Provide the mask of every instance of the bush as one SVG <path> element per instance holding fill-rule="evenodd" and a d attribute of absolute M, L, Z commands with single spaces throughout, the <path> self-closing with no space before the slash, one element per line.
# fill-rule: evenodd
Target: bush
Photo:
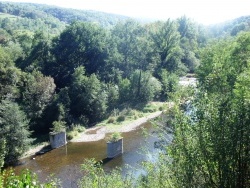
<path fill-rule="evenodd" d="M 125 115 L 119 115 L 117 118 L 117 122 L 120 122 L 125 121 Z"/>
<path fill-rule="evenodd" d="M 84 176 L 83 177 L 79 183 L 78 187 L 81 188 L 95 188 L 93 187 L 104 188 L 111 187 L 115 188 L 119 187 L 120 188 L 125 188 L 135 187 L 134 184 L 135 184 L 135 180 L 132 175 L 127 174 L 126 176 L 123 176 L 120 169 L 117 168 L 109 173 L 108 173 L 103 169 L 102 164 L 98 163 L 92 159 L 89 159 L 83 162 L 85 163 L 81 165 L 82 171 L 84 172 Z"/>
<path fill-rule="evenodd" d="M 117 132 L 115 132 L 109 136 L 108 141 L 109 142 L 116 142 L 122 138 L 121 133 Z"/>
<path fill-rule="evenodd" d="M 81 133 L 85 131 L 86 129 L 86 128 L 80 125 L 78 125 L 73 129 L 75 130 L 79 133 Z"/>
<path fill-rule="evenodd" d="M 106 122 L 110 124 L 115 122 L 115 118 L 113 117 L 109 117 L 108 121 Z"/>
<path fill-rule="evenodd" d="M 6 171 L 0 172 L 0 187 L 6 187 L 10 188 L 14 187 L 18 188 L 25 187 L 38 188 L 42 187 L 47 188 L 53 188 L 62 187 L 60 186 L 60 182 L 58 179 L 54 179 L 53 177 L 47 182 L 43 184 L 40 183 L 37 177 L 37 175 L 28 170 L 24 170 L 18 177 L 13 171 L 14 170 L 8 170 L 10 171 Z"/>
<path fill-rule="evenodd" d="M 51 132 L 60 132 L 65 131 L 66 126 L 66 122 L 62 121 L 55 121 L 52 123 L 53 127 L 51 130 L 53 131 Z"/>
<path fill-rule="evenodd" d="M 67 133 L 67 138 L 68 140 L 72 140 L 73 138 L 78 136 L 79 135 L 78 131 L 74 130 L 71 131 Z"/>

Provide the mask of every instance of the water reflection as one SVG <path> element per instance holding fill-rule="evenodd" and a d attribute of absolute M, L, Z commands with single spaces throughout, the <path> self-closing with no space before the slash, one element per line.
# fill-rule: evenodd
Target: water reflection
<path fill-rule="evenodd" d="M 62 183 L 63 187 L 77 187 L 77 182 L 83 175 L 80 169 L 81 164 L 83 163 L 84 159 L 90 158 L 94 158 L 98 161 L 106 158 L 106 143 L 104 139 L 99 141 L 86 143 L 69 143 L 65 146 L 51 151 L 43 155 L 37 156 L 36 155 L 35 160 L 31 160 L 31 158 L 26 158 L 21 160 L 26 164 L 15 167 L 17 173 L 23 169 L 27 168 L 31 170 L 36 173 L 41 181 L 45 181 L 49 174 L 55 174 L 55 177 L 60 179 Z M 104 164 L 104 168 L 107 172 L 117 167 L 123 168 L 123 174 L 127 173 L 127 171 L 132 169 L 124 168 L 128 165 L 133 167 L 133 169 L 140 169 L 139 166 L 142 161 L 152 160 L 152 153 L 155 153 L 154 143 L 157 139 L 155 135 L 152 135 L 146 138 L 142 133 L 143 132 L 141 128 L 137 128 L 139 129 L 127 133 L 123 133 L 122 135 L 124 139 L 124 154 Z M 153 134 L 153 130 L 152 126 L 148 123 L 141 126 L 145 128 L 149 134 Z M 139 174 L 141 170 L 137 170 L 136 173 Z M 146 150 L 147 152 L 143 151 Z"/>

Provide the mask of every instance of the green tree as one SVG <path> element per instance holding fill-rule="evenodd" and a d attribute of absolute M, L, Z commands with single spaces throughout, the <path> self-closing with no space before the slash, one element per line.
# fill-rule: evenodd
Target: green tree
<path fill-rule="evenodd" d="M 154 43 L 155 48 L 154 50 L 159 54 L 160 58 L 160 60 L 155 71 L 156 76 L 158 71 L 159 72 L 160 69 L 166 69 L 170 72 L 175 72 L 178 70 L 180 71 L 181 66 L 181 62 L 182 52 L 180 46 L 180 35 L 177 29 L 177 25 L 176 22 L 169 20 L 165 22 L 157 22 L 152 25 L 150 29 L 151 31 L 151 37 Z"/>
<path fill-rule="evenodd" d="M 139 69 L 143 71 L 152 70 L 155 65 L 157 60 L 156 55 L 153 50 L 153 42 L 149 39 L 149 35 L 144 27 L 138 23 L 132 20 L 129 20 L 123 23 L 118 23 L 111 31 L 111 37 L 112 35 L 110 46 L 109 57 L 107 61 L 108 66 L 116 68 L 112 69 L 123 78 L 128 78 L 133 70 Z"/>
<path fill-rule="evenodd" d="M 165 101 L 170 99 L 171 95 L 175 93 L 178 89 L 178 84 L 179 79 L 177 75 L 173 73 L 170 73 L 166 70 L 162 69 L 163 70 L 159 73 L 162 86 L 161 94 L 160 99 L 161 97 L 161 100 Z"/>
<path fill-rule="evenodd" d="M 44 74 L 49 75 L 52 73 L 50 69 L 51 69 L 51 62 L 53 61 L 53 57 L 51 53 L 51 40 L 49 40 L 48 36 L 46 37 L 44 33 L 40 32 L 38 32 L 34 34 L 34 35 L 30 45 L 31 45 L 30 49 L 27 53 L 26 57 L 23 59 L 18 60 L 16 64 L 19 67 L 23 70 L 31 72 L 31 71 L 35 70 L 40 71 Z"/>
<path fill-rule="evenodd" d="M 85 124 L 89 123 L 93 123 L 101 120 L 105 117 L 106 113 L 107 105 L 107 94 L 105 90 L 102 89 L 104 88 L 95 74 L 90 75 L 89 77 L 85 75 L 85 70 L 83 66 L 76 68 L 75 71 L 73 75 L 72 84 L 70 88 L 71 110 L 72 115 L 78 119 L 81 123 Z"/>
<path fill-rule="evenodd" d="M 26 74 L 24 82 L 24 85 L 22 93 L 22 104 L 24 109 L 27 114 L 28 118 L 31 120 L 31 124 L 35 126 L 37 118 L 40 118 L 45 109 L 50 103 L 52 101 L 55 90 L 55 86 L 53 78 L 44 76 L 43 74 L 37 71 L 34 71 L 31 73 Z"/>
<path fill-rule="evenodd" d="M 250 177 L 249 136 L 250 129 L 249 124 L 249 106 L 249 86 L 250 82 L 249 77 L 249 68 L 248 64 L 249 58 L 248 54 L 249 50 L 248 45 L 249 35 L 243 34 L 236 39 L 233 43 L 229 41 L 223 41 L 208 48 L 204 55 L 203 63 L 198 73 L 200 86 L 195 98 L 192 102 L 193 107 L 192 112 L 187 115 L 177 110 L 174 124 L 174 138 L 173 143 L 168 150 L 173 161 L 170 166 L 173 173 L 174 181 L 176 187 L 248 187 Z"/>
<path fill-rule="evenodd" d="M 6 164 L 12 163 L 16 162 L 19 157 L 26 151 L 31 141 L 31 139 L 29 139 L 30 133 L 28 130 L 28 121 L 25 114 L 16 103 L 7 100 L 3 100 L 1 101 L 0 112 L 0 142 L 2 143 L 6 142 L 5 147 L 5 151 L 4 160 Z"/>
<path fill-rule="evenodd" d="M 177 19 L 178 25 L 178 30 L 180 34 L 181 38 L 180 39 L 180 45 L 183 51 L 183 55 L 181 60 L 184 65 L 189 69 L 189 72 L 194 72 L 194 71 L 197 67 L 199 65 L 199 61 L 197 57 L 198 55 L 198 48 L 197 35 L 198 37 L 197 30 L 198 30 L 196 25 L 189 19 L 185 16 L 180 17 L 182 18 Z"/>
<path fill-rule="evenodd" d="M 148 72 L 143 72 L 140 70 L 135 70 L 131 75 L 130 79 L 131 85 L 130 96 L 130 100 L 132 99 L 137 102 L 147 103 L 147 102 L 151 101 L 158 96 L 159 96 L 161 89 L 161 83 L 154 77 Z"/>
<path fill-rule="evenodd" d="M 125 103 L 129 101 L 130 101 L 131 97 L 130 93 L 131 91 L 131 83 L 129 79 L 125 78 L 126 79 L 121 79 L 118 85 L 119 87 L 119 102 L 121 103 Z"/>
<path fill-rule="evenodd" d="M 54 46 L 52 51 L 56 59 L 53 65 L 52 74 L 55 79 L 56 85 L 60 88 L 64 87 L 70 83 L 71 76 L 76 68 L 80 66 L 85 66 L 86 74 L 89 75 L 93 73 L 96 73 L 104 68 L 107 51 L 106 46 L 106 31 L 96 23 L 73 22 L 67 29 L 62 32 L 58 39 L 54 40 Z"/>
<path fill-rule="evenodd" d="M 8 98 L 18 98 L 19 96 L 19 87 L 17 87 L 21 85 L 21 78 L 22 72 L 18 69 L 15 66 L 8 53 L 5 51 L 0 46 L 0 98 L 2 99 L 7 97 Z"/>

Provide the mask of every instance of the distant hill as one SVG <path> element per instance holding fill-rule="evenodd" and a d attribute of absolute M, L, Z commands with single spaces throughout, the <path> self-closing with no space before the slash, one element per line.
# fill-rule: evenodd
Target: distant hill
<path fill-rule="evenodd" d="M 99 23 L 101 25 L 105 27 L 109 27 L 114 25 L 118 22 L 123 20 L 127 20 L 129 17 L 118 15 L 101 12 L 98 11 L 82 10 L 71 9 L 54 6 L 40 4 L 26 3 L 1 2 L 0 3 L 0 12 L 3 13 L 18 16 L 23 18 L 34 19 L 42 19 L 51 20 L 51 22 L 55 22 L 60 21 L 65 23 L 63 24 L 68 24 L 76 20 L 80 21 L 93 22 Z"/>
<path fill-rule="evenodd" d="M 15 31 L 22 32 L 27 30 L 32 32 L 39 31 L 47 32 L 51 35 L 57 35 L 63 31 L 67 25 L 74 21 L 79 21 L 92 22 L 97 23 L 106 28 L 110 28 L 117 24 L 118 22 L 123 21 L 130 19 L 129 17 L 113 14 L 96 11 L 86 10 L 81 10 L 65 8 L 54 6 L 41 4 L 27 3 L 0 2 L 0 30 L 3 29 L 12 35 L 11 32 Z M 217 37 L 232 36 L 236 36 L 239 32 L 244 31 L 250 31 L 250 16 L 245 16 L 222 23 L 212 25 L 205 27 L 204 25 L 205 30 L 207 30 L 211 38 Z M 142 23 L 153 22 L 153 20 L 136 19 Z M 1 30 L 0 33 L 1 36 Z"/>
<path fill-rule="evenodd" d="M 244 16 L 231 20 L 218 24 L 213 24 L 215 25 L 208 26 L 208 30 L 209 30 L 213 38 L 214 37 L 232 36 L 236 36 L 239 32 L 244 31 L 250 31 L 250 16 Z"/>

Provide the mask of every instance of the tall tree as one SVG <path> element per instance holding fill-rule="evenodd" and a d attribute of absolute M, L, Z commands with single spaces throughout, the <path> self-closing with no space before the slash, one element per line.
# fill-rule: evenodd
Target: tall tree
<path fill-rule="evenodd" d="M 176 22 L 169 20 L 165 22 L 157 22 L 152 25 L 151 26 L 151 36 L 154 43 L 155 48 L 154 50 L 158 53 L 160 57 L 160 61 L 157 66 L 156 73 L 161 69 L 166 69 L 170 72 L 174 72 L 178 70 L 181 66 L 181 62 L 182 52 L 180 46 L 180 35 L 177 29 L 177 25 Z"/>
<path fill-rule="evenodd" d="M 7 52 L 1 47 L 0 48 L 0 97 L 1 99 L 6 98 L 18 98 L 19 96 L 19 87 L 17 87 L 21 85 L 21 78 L 22 72 L 18 69 L 15 66 L 12 60 Z"/>
<path fill-rule="evenodd" d="M 107 103 L 107 96 L 106 91 L 102 89 L 104 88 L 102 84 L 95 74 L 89 75 L 91 76 L 86 76 L 84 67 L 80 67 L 76 68 L 74 73 L 73 76 L 72 84 L 70 88 L 71 110 L 71 112 L 77 121 L 86 125 L 97 122 L 98 121 L 105 117 L 106 113 L 107 106 L 106 101 Z"/>
<path fill-rule="evenodd" d="M 77 22 L 73 22 L 59 37 L 59 38 L 54 41 L 54 46 L 52 51 L 56 58 L 53 67 L 52 74 L 55 79 L 56 85 L 61 88 L 69 84 L 71 76 L 76 68 L 80 66 L 84 66 L 87 74 L 97 73 L 99 71 L 104 67 L 107 52 L 106 45 L 106 31 L 101 27 L 97 24 L 93 23 Z"/>
<path fill-rule="evenodd" d="M 35 120 L 41 116 L 45 108 L 46 108 L 53 98 L 53 97 L 55 90 L 55 86 L 53 78 L 44 76 L 43 74 L 37 71 L 34 71 L 31 73 L 26 74 L 26 77 L 24 81 L 24 85 L 22 95 L 22 99 L 23 107 L 29 119 L 31 119 L 31 124 L 35 124 L 34 120 Z"/>
<path fill-rule="evenodd" d="M 249 99 L 250 83 L 249 77 L 250 71 L 248 64 L 249 58 L 249 50 L 248 45 L 249 35 L 242 34 L 235 42 L 230 41 L 222 42 L 213 46 L 209 46 L 203 57 L 203 63 L 200 68 L 199 75 L 200 86 L 195 98 L 192 102 L 193 108 L 189 116 L 180 113 L 176 113 L 176 121 L 174 124 L 174 141 L 169 150 L 173 161 L 171 165 L 174 179 L 176 187 L 248 187 L 250 183 L 250 151 L 249 144 L 250 140 L 249 136 L 250 132 L 250 119 L 249 115 L 250 109 Z"/>
<path fill-rule="evenodd" d="M 178 30 L 180 34 L 181 38 L 180 39 L 180 44 L 183 51 L 183 55 L 181 60 L 184 65 L 188 68 L 190 72 L 194 72 L 194 71 L 197 67 L 199 65 L 199 61 L 197 57 L 198 55 L 198 45 L 197 38 L 198 34 L 197 32 L 198 30 L 197 25 L 185 16 L 180 17 L 182 18 L 177 19 L 178 25 Z"/>
<path fill-rule="evenodd" d="M 139 69 L 143 71 L 152 70 L 152 69 L 156 63 L 156 54 L 153 53 L 152 42 L 149 38 L 147 31 L 143 26 L 133 20 L 129 20 L 124 23 L 117 24 L 111 32 L 112 37 L 112 41 L 111 45 L 116 48 L 111 48 L 109 56 L 108 62 L 110 66 L 114 67 L 120 71 L 120 75 L 124 78 L 128 78 L 135 69 Z"/>
<path fill-rule="evenodd" d="M 19 157 L 26 151 L 31 141 L 29 138 L 30 134 L 28 130 L 28 121 L 24 112 L 20 110 L 20 107 L 15 103 L 7 100 L 3 100 L 1 101 L 0 110 L 0 143 L 6 143 L 5 146 L 5 150 L 4 159 L 5 163 L 12 163 L 16 162 Z"/>

